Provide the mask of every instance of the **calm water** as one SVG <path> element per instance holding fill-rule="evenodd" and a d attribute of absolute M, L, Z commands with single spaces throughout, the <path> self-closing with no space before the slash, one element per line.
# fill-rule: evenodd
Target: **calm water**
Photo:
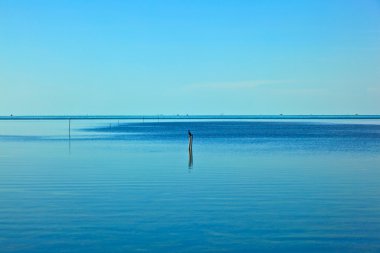
<path fill-rule="evenodd" d="M 166 121 L 154 120 L 72 120 L 69 140 L 68 121 L 29 120 L 25 121 L 0 121 L 0 252 L 256 252 L 380 252 L 380 120 L 281 120 Z M 187 129 L 194 133 L 193 164 L 189 164 Z"/>

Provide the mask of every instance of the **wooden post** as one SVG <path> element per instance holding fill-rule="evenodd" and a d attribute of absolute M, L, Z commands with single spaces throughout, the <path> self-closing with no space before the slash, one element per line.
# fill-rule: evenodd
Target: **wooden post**
<path fill-rule="evenodd" d="M 189 137 L 189 152 L 192 152 L 192 147 L 193 137 L 191 134 Z"/>
<path fill-rule="evenodd" d="M 191 169 L 193 165 L 193 157 L 192 148 L 193 136 L 189 131 L 189 155 L 188 168 Z"/>

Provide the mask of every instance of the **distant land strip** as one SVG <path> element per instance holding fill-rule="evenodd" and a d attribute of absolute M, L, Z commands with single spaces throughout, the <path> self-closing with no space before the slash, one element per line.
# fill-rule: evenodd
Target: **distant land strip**
<path fill-rule="evenodd" d="M 0 116 L 0 120 L 113 120 L 111 119 L 118 120 L 155 120 L 159 119 L 168 120 L 209 120 L 238 119 L 236 120 L 243 119 L 380 119 L 380 115 L 360 115 L 357 114 L 353 115 L 52 115 L 30 116 Z"/>

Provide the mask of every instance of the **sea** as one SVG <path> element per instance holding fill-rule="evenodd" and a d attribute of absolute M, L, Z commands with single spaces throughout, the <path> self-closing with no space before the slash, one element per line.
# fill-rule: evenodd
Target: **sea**
<path fill-rule="evenodd" d="M 82 252 L 198 252 L 380 252 L 380 117 L 259 117 L 255 118 L 239 117 L 79 117 L 48 117 L 0 118 L 0 253 L 27 252 Z M 193 134 L 193 145 L 190 153 L 188 130 Z"/>

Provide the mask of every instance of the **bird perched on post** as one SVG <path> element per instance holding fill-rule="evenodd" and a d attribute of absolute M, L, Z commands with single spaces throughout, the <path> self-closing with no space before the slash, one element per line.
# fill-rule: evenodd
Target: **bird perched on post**
<path fill-rule="evenodd" d="M 189 152 L 192 152 L 192 148 L 193 134 L 189 131 L 191 130 L 188 130 L 189 144 Z"/>

